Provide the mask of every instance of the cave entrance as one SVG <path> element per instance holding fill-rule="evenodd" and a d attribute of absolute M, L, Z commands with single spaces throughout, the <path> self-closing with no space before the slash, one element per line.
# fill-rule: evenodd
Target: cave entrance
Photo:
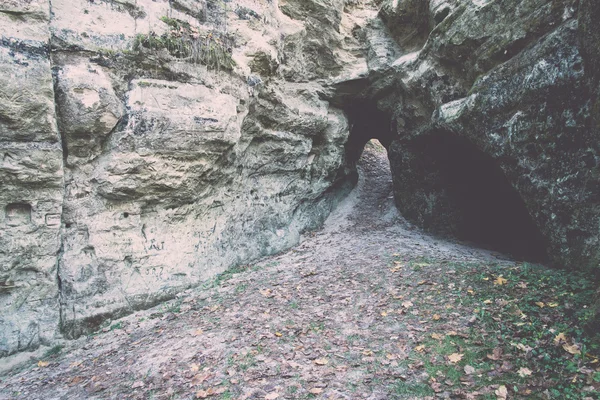
<path fill-rule="evenodd" d="M 378 140 L 387 151 L 392 165 L 391 172 L 394 179 L 394 193 L 399 211 L 404 217 L 431 232 L 454 237 L 480 247 L 508 254 L 517 259 L 535 262 L 547 262 L 547 243 L 529 213 L 521 197 L 513 187 L 496 161 L 467 140 L 451 132 L 443 130 L 422 135 L 412 139 L 400 138 L 394 134 L 390 115 L 379 110 L 375 104 L 363 100 L 344 108 L 351 124 L 350 134 L 346 147 L 346 165 L 356 172 L 356 165 L 368 142 L 373 139 Z"/>
<path fill-rule="evenodd" d="M 438 209 L 438 223 L 443 222 L 448 226 L 432 226 L 433 230 L 442 232 L 450 228 L 452 235 L 481 247 L 509 254 L 515 258 L 535 262 L 547 262 L 547 243 L 529 213 L 523 200 L 513 187 L 496 161 L 467 140 L 449 132 L 443 131 L 419 137 L 413 141 L 411 152 L 418 154 L 421 158 L 418 162 L 425 166 L 422 177 L 412 178 L 424 180 L 431 176 L 434 182 L 428 182 L 429 188 L 442 199 L 442 205 Z"/>

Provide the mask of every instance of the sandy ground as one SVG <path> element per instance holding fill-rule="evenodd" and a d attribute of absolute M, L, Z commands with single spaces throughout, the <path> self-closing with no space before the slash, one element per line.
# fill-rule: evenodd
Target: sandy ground
<path fill-rule="evenodd" d="M 377 146 L 368 146 L 360 161 L 360 179 L 356 188 L 328 219 L 322 230 L 305 234 L 300 245 L 287 252 L 225 274 L 200 288 L 188 291 L 176 300 L 116 321 L 96 335 L 72 343 L 58 354 L 36 359 L 0 378 L 0 399 L 190 399 L 194 398 L 243 399 L 307 398 L 356 399 L 424 398 L 404 391 L 397 385 L 427 382 L 428 377 L 409 357 L 424 332 L 464 332 L 473 318 L 468 311 L 448 306 L 457 290 L 439 296 L 440 290 L 461 285 L 460 276 L 455 276 L 451 266 L 458 263 L 500 263 L 499 255 L 426 235 L 403 220 L 393 205 L 391 176 L 385 150 Z M 440 392 L 438 396 L 457 398 L 457 393 Z M 437 316 L 435 327 L 429 328 L 433 313 Z"/>

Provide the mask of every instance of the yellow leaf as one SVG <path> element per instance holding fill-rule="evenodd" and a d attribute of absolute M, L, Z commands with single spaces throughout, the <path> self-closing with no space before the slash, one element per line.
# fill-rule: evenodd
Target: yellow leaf
<path fill-rule="evenodd" d="M 498 400 L 503 400 L 507 399 L 508 393 L 507 389 L 505 385 L 500 385 L 498 389 L 495 392 L 496 395 Z"/>
<path fill-rule="evenodd" d="M 50 363 L 46 361 L 42 361 L 40 360 L 37 364 L 38 367 L 43 368 L 47 367 L 49 364 Z"/>
<path fill-rule="evenodd" d="M 448 360 L 453 363 L 457 363 L 462 359 L 464 355 L 462 354 L 456 353 L 450 354 L 452 355 L 447 356 Z"/>
<path fill-rule="evenodd" d="M 523 378 L 532 374 L 532 372 L 530 369 L 523 367 L 521 367 L 518 371 L 519 376 Z"/>
<path fill-rule="evenodd" d="M 418 352 L 423 352 L 425 348 L 425 346 L 423 345 L 419 345 L 415 347 L 415 350 Z"/>
<path fill-rule="evenodd" d="M 193 334 L 195 336 L 199 336 L 203 334 L 203 331 L 200 329 L 196 330 Z"/>
<path fill-rule="evenodd" d="M 432 318 L 432 319 L 438 321 L 436 320 L 440 320 L 441 316 L 438 314 L 434 314 Z"/>
<path fill-rule="evenodd" d="M 542 302 L 537 302 L 535 303 L 538 307 L 543 308 L 545 307 L 545 304 Z"/>
<path fill-rule="evenodd" d="M 219 394 L 224 393 L 226 389 L 224 388 L 219 388 L 215 389 L 213 388 L 209 388 L 206 390 L 201 390 L 197 392 L 196 393 L 196 398 L 205 398 Z"/>
<path fill-rule="evenodd" d="M 574 355 L 578 355 L 582 353 L 581 352 L 579 348 L 576 344 L 571 345 L 565 344 L 562 345 L 563 349 L 569 353 Z"/>
<path fill-rule="evenodd" d="M 486 278 L 481 278 L 486 281 L 487 281 L 491 278 L 488 277 L 484 277 Z"/>
<path fill-rule="evenodd" d="M 283 336 L 282 333 L 278 332 L 275 332 L 275 335 L 278 337 L 282 337 Z"/>
<path fill-rule="evenodd" d="M 198 372 L 200 367 L 198 366 L 200 365 L 195 364 L 191 364 L 190 366 L 190 370 L 193 372 Z"/>
<path fill-rule="evenodd" d="M 471 289 L 470 289 L 466 291 L 468 292 L 467 293 L 471 295 L 473 295 L 476 293 Z"/>
<path fill-rule="evenodd" d="M 503 285 L 507 283 L 508 282 L 507 279 L 503 278 L 503 275 L 499 275 L 493 283 L 495 285 Z"/>
<path fill-rule="evenodd" d="M 431 334 L 431 338 L 438 340 L 440 340 L 444 337 L 441 335 L 436 333 L 432 333 L 434 334 Z"/>
<path fill-rule="evenodd" d="M 492 302 L 492 300 L 488 300 L 490 299 L 486 300 L 482 303 L 487 304 L 491 304 Z"/>
<path fill-rule="evenodd" d="M 567 340 L 567 338 L 564 333 L 560 333 L 554 338 L 554 342 L 556 345 L 558 344 L 562 341 L 566 342 Z"/>
<path fill-rule="evenodd" d="M 384 311 L 380 313 L 381 315 L 381 316 L 385 317 L 389 314 L 388 313 Z"/>
<path fill-rule="evenodd" d="M 324 365 L 328 364 L 328 360 L 325 358 L 321 358 L 319 359 L 315 359 L 314 362 L 315 364 L 320 365 Z"/>
<path fill-rule="evenodd" d="M 548 303 L 547 306 L 551 308 L 554 308 L 559 306 L 559 304 L 554 302 L 550 303 Z"/>
<path fill-rule="evenodd" d="M 308 391 L 312 394 L 316 394 L 315 395 L 319 394 L 323 392 L 323 389 L 319 388 L 313 388 Z"/>

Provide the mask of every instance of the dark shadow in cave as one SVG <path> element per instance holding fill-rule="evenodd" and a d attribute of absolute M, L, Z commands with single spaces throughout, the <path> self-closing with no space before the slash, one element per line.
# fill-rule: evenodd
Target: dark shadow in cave
<path fill-rule="evenodd" d="M 367 143 L 372 139 L 377 139 L 387 150 L 392 140 L 391 123 L 391 119 L 389 115 L 377 109 L 377 107 L 368 102 L 357 101 L 350 106 L 345 107 L 345 111 L 351 125 L 350 134 L 345 148 L 346 160 L 351 167 L 355 167 Z"/>
<path fill-rule="evenodd" d="M 431 161 L 438 174 L 439 189 L 444 191 L 450 204 L 458 215 L 454 235 L 460 239 L 468 241 L 482 247 L 509 254 L 515 258 L 535 262 L 548 262 L 546 241 L 527 210 L 524 201 L 510 183 L 502 170 L 492 157 L 488 156 L 467 140 L 449 132 L 440 131 L 419 137 L 412 143 L 412 147 Z"/>
<path fill-rule="evenodd" d="M 422 161 L 432 169 L 437 177 L 434 190 L 446 193 L 448 205 L 455 216 L 456 223 L 450 233 L 459 239 L 470 242 L 477 246 L 509 254 L 515 258 L 535 262 L 548 262 L 546 241 L 529 214 L 523 201 L 494 160 L 468 141 L 450 132 L 440 131 L 417 138 L 410 143 L 411 151 L 422 155 Z M 389 151 L 393 137 L 390 116 L 367 102 L 357 102 L 350 106 L 344 108 L 351 124 L 350 136 L 346 145 L 346 158 L 348 167 L 354 169 L 368 141 L 376 138 Z M 432 231 L 448 233 L 446 226 Z M 411 177 L 417 181 L 421 177 Z"/>

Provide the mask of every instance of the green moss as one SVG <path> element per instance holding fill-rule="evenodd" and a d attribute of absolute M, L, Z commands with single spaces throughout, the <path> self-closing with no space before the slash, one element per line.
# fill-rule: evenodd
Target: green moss
<path fill-rule="evenodd" d="M 184 21 L 163 16 L 160 20 L 169 26 L 169 32 L 159 36 L 153 32 L 146 34 L 138 34 L 134 39 L 132 49 L 139 54 L 148 52 L 159 53 L 164 50 L 170 55 L 175 58 L 205 65 L 210 69 L 231 71 L 235 65 L 231 55 L 234 42 L 233 37 L 223 32 L 214 31 L 201 31 L 197 28 Z"/>

